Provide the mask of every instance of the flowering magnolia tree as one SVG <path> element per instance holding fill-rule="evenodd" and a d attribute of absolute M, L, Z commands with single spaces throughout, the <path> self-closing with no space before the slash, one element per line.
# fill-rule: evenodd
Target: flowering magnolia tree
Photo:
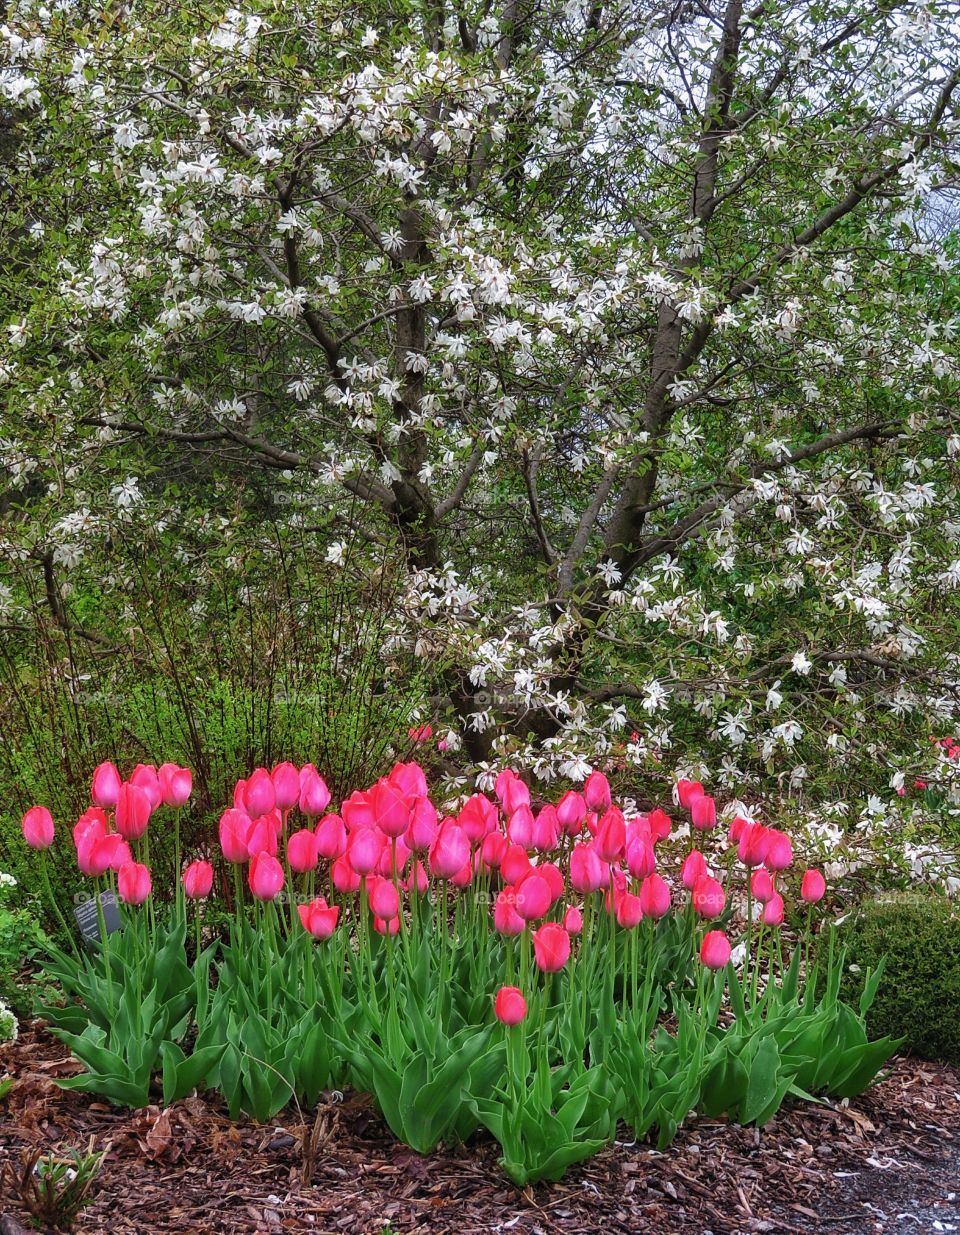
<path fill-rule="evenodd" d="M 943 621 L 960 579 L 955 512 L 958 429 L 954 235 L 933 218 L 953 184 L 960 56 L 955 6 L 840 2 L 819 6 L 548 4 L 317 7 L 291 3 L 177 10 L 152 4 L 41 6 L 26 0 L 9 8 L 0 81 L 13 135 L 4 153 L 13 251 L 4 266 L 4 553 L 16 578 L 43 576 L 38 594 L 62 626 L 83 621 L 71 599 L 93 578 L 102 599 L 129 586 L 128 572 L 101 568 L 106 549 L 161 529 L 173 563 L 212 562 L 225 592 L 245 586 L 242 561 L 222 549 L 256 535 L 265 509 L 355 579 L 398 557 L 407 569 L 392 636 L 438 666 L 429 712 L 483 765 L 512 752 L 540 775 L 582 778 L 595 762 L 699 765 L 738 790 L 766 772 L 795 792 L 816 775 L 838 810 L 885 812 L 895 789 L 930 771 L 928 736 L 948 733 L 957 714 L 955 624 Z M 13 581 L 1 598 L 14 625 L 22 592 Z"/>

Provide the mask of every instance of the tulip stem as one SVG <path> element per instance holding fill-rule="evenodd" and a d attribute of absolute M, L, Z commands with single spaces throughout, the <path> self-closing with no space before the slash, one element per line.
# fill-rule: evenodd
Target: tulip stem
<path fill-rule="evenodd" d="M 47 898 L 73 953 L 75 958 L 79 958 L 80 953 L 72 932 L 68 926 L 52 888 L 48 867 L 48 854 L 46 849 L 40 851 L 40 861 L 41 873 Z M 809 927 L 809 910 L 808 912 L 808 929 Z"/>

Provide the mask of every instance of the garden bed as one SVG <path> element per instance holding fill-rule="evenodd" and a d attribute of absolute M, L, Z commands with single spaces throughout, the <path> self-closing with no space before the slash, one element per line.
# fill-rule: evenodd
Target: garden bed
<path fill-rule="evenodd" d="M 368 1100 L 350 1094 L 321 1103 L 315 1130 L 317 1147 L 311 1185 L 303 1184 L 302 1124 L 294 1111 L 264 1126 L 229 1119 L 219 1103 L 191 1097 L 168 1108 L 131 1112 L 56 1087 L 56 1078 L 78 1070 L 62 1045 L 37 1026 L 0 1051 L 0 1069 L 17 1080 L 0 1113 L 0 1159 L 18 1163 L 23 1150 L 109 1145 L 98 1194 L 77 1228 L 86 1235 L 168 1232 L 228 1235 L 281 1232 L 347 1232 L 351 1235 L 471 1235 L 475 1232 L 664 1233 L 739 1235 L 755 1232 L 868 1233 L 960 1231 L 960 1076 L 955 1069 L 899 1058 L 887 1080 L 847 1104 L 789 1106 L 760 1131 L 715 1120 L 690 1120 L 667 1153 L 620 1141 L 556 1183 L 518 1192 L 496 1168 L 497 1145 L 484 1136 L 461 1151 L 420 1157 L 393 1139 Z M 25 1214 L 5 1196 L 0 1212 L 10 1219 L 25 1223 Z"/>

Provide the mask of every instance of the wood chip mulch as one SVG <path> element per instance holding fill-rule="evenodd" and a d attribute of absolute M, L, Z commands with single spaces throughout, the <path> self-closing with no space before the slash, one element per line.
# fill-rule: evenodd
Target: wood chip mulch
<path fill-rule="evenodd" d="M 37 1025 L 23 1030 L 18 1042 L 0 1049 L 0 1074 L 16 1078 L 11 1093 L 0 1104 L 0 1160 L 16 1164 L 33 1149 L 107 1148 L 99 1189 L 75 1228 L 84 1235 L 185 1232 L 195 1235 L 302 1235 L 472 1235 L 513 1232 L 517 1235 L 622 1235 L 746 1235 L 757 1232 L 815 1235 L 920 1235 L 960 1230 L 960 1073 L 948 1067 L 899 1058 L 887 1079 L 850 1103 L 789 1106 L 761 1131 L 693 1118 L 666 1153 L 622 1140 L 567 1175 L 561 1183 L 519 1191 L 506 1181 L 496 1166 L 497 1146 L 484 1136 L 463 1149 L 422 1158 L 395 1141 L 369 1102 L 355 1095 L 329 1095 L 305 1127 L 296 1113 L 285 1112 L 269 1126 L 230 1121 L 218 1102 L 197 1097 L 137 1112 L 122 1111 L 87 1095 L 60 1090 L 55 1080 L 78 1070 L 60 1043 Z M 0 1196 L 0 1233 L 16 1235 L 29 1226 L 26 1213 L 10 1193 Z M 304 1181 L 304 1143 L 312 1137 L 315 1153 L 311 1179 Z"/>

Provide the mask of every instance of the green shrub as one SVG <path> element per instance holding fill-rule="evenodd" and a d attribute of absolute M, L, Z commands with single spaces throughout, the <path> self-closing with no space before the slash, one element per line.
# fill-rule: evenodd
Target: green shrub
<path fill-rule="evenodd" d="M 876 1000 L 866 1017 L 871 1035 L 906 1035 L 905 1048 L 921 1057 L 960 1065 L 960 904 L 954 899 L 933 893 L 908 892 L 885 895 L 864 903 L 837 928 L 836 942 L 846 950 L 846 968 L 840 994 L 855 1004 L 866 971 L 886 955 L 886 967 Z"/>
<path fill-rule="evenodd" d="M 25 1015 L 31 1011 L 36 985 L 34 977 L 35 963 L 47 941 L 37 915 L 28 903 L 24 902 L 19 885 L 13 875 L 0 871 L 0 1042 L 11 1035 L 5 1017 L 9 1012 Z"/>

